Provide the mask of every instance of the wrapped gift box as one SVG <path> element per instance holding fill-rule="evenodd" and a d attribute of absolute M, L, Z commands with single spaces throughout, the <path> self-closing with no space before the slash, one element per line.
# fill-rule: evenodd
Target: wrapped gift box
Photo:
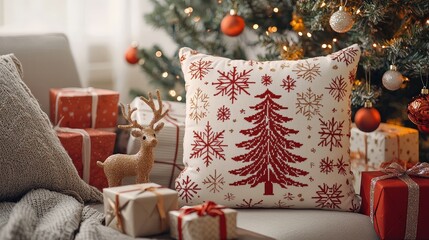
<path fill-rule="evenodd" d="M 374 164 L 367 164 L 364 158 L 360 157 L 352 156 L 350 160 L 351 171 L 353 172 L 354 178 L 354 188 L 357 194 L 358 193 L 359 193 L 361 185 L 361 176 L 362 172 L 369 171 L 375 171 L 380 169 L 379 166 L 375 166 Z"/>
<path fill-rule="evenodd" d="M 351 130 L 350 147 L 351 155 L 359 155 L 361 159 L 365 159 L 366 163 L 369 168 L 377 169 L 383 162 L 399 160 L 406 162 L 410 162 L 415 163 L 419 161 L 419 136 L 417 130 L 389 124 L 381 123 L 379 128 L 375 131 L 370 133 L 361 132 L 354 124 Z"/>
<path fill-rule="evenodd" d="M 116 135 L 115 133 L 93 129 L 81 129 L 57 128 L 57 134 L 63 146 L 71 158 L 81 178 L 91 185 L 101 190 L 108 186 L 107 180 L 104 173 L 103 169 L 97 166 L 96 161 L 102 161 L 103 163 L 106 158 L 112 155 L 114 147 Z"/>
<path fill-rule="evenodd" d="M 164 122 L 164 128 L 157 134 L 158 144 L 154 150 L 155 162 L 151 171 L 150 180 L 159 184 L 173 188 L 175 180 L 184 167 L 183 162 L 183 142 L 185 123 L 185 104 L 183 103 L 167 101 L 163 101 L 163 109 L 169 109 L 169 113 L 159 122 Z M 150 122 L 153 116 L 152 110 L 142 101 L 137 97 L 130 104 L 132 108 L 138 108 L 133 114 L 131 118 L 136 120 L 140 124 L 145 126 Z M 127 154 L 134 154 L 138 152 L 140 148 L 140 140 L 132 136 L 130 136 L 127 149 Z M 123 182 L 125 183 L 129 183 L 128 179 Z"/>
<path fill-rule="evenodd" d="M 116 187 L 108 188 L 103 189 L 104 207 L 106 218 L 106 225 L 133 237 L 140 237 L 158 234 L 168 231 L 169 227 L 168 215 L 168 211 L 178 210 L 178 196 L 176 191 L 166 188 L 161 188 L 159 184 L 147 183 L 145 184 L 139 184 Z"/>
<path fill-rule="evenodd" d="M 398 178 L 393 178 L 377 181 L 374 190 L 374 227 L 380 239 L 405 239 L 405 231 L 407 220 L 407 207 L 417 202 L 407 201 L 410 193 L 407 184 Z M 415 198 L 411 197 L 413 199 L 418 199 L 419 203 L 416 207 L 418 212 L 416 215 L 411 212 L 410 213 L 417 222 L 417 239 L 429 239 L 429 203 L 429 178 L 411 177 L 413 181 L 419 185 L 419 197 Z M 370 185 L 373 178 L 386 175 L 378 170 L 373 172 L 362 172 L 362 179 L 361 194 L 362 200 L 361 211 L 370 217 Z"/>
<path fill-rule="evenodd" d="M 236 225 L 237 211 L 233 209 L 223 207 L 212 202 L 207 202 L 204 204 L 191 207 L 183 207 L 178 211 L 173 211 L 169 212 L 170 218 L 170 236 L 176 239 L 199 240 L 212 239 L 210 240 L 223 239 L 233 239 L 237 238 Z"/>
<path fill-rule="evenodd" d="M 88 88 L 64 88 L 60 89 L 50 89 L 50 118 L 53 124 L 62 127 L 79 128 L 115 128 L 117 123 L 119 93 L 114 91 L 108 90 Z"/>

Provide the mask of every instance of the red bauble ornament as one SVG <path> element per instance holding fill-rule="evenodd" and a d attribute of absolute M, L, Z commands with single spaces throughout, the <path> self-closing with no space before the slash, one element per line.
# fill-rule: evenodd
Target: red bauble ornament
<path fill-rule="evenodd" d="M 135 64 L 139 62 L 138 53 L 138 47 L 135 45 L 133 45 L 128 48 L 125 53 L 125 60 L 130 64 Z"/>
<path fill-rule="evenodd" d="M 222 20 L 220 25 L 222 33 L 223 33 L 228 36 L 234 37 L 240 35 L 243 31 L 245 27 L 245 23 L 244 19 L 240 16 L 237 15 L 234 10 L 231 10 L 230 14 L 226 15 Z"/>
<path fill-rule="evenodd" d="M 429 133 L 429 90 L 425 88 L 423 88 L 420 95 L 414 97 L 408 105 L 407 109 L 408 117 L 412 122 L 418 126 L 419 130 L 425 133 Z"/>
<path fill-rule="evenodd" d="M 371 102 L 367 101 L 365 104 L 365 107 L 362 108 L 357 111 L 354 118 L 354 121 L 358 129 L 364 132 L 372 132 L 376 130 L 379 126 L 381 121 L 381 117 L 379 111 L 373 107 Z"/>
<path fill-rule="evenodd" d="M 419 131 L 423 132 L 424 133 L 429 133 L 429 126 L 419 125 L 418 126 Z"/>

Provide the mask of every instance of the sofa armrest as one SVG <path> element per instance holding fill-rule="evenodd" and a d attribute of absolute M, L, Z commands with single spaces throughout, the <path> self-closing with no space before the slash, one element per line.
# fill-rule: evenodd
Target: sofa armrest
<path fill-rule="evenodd" d="M 78 87 L 82 85 L 80 81 L 77 69 L 70 48 L 69 42 L 67 36 L 61 33 L 48 33 L 46 34 L 5 35 L 5 34 L 0 35 L 0 55 L 12 53 L 20 60 L 23 66 L 24 74 L 23 79 L 41 105 L 42 110 L 49 115 L 49 88 Z"/>

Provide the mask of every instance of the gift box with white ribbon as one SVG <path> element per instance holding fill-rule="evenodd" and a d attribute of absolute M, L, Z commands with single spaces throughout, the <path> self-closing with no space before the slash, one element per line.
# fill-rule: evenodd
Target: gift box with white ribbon
<path fill-rule="evenodd" d="M 72 160 L 81 178 L 87 183 L 101 190 L 108 186 L 107 180 L 103 169 L 97 166 L 96 162 L 99 161 L 104 162 L 105 159 L 110 156 L 113 152 L 115 142 L 116 134 L 111 132 L 103 131 L 96 129 L 77 129 L 56 127 L 57 135 L 61 143 Z"/>
<path fill-rule="evenodd" d="M 101 89 L 87 88 L 62 88 L 60 89 L 50 89 L 50 118 L 53 125 L 59 125 L 60 127 L 81 128 L 109 128 L 112 130 L 116 129 L 118 109 L 119 93 L 115 91 Z"/>

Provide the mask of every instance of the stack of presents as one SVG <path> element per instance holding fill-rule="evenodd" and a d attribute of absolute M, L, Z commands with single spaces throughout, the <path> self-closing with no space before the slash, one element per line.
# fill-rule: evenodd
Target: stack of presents
<path fill-rule="evenodd" d="M 361 213 L 369 216 L 380 239 L 429 239 L 429 229 L 427 225 L 429 221 L 429 203 L 429 172 L 427 163 L 419 164 L 419 134 L 417 130 L 389 124 L 382 123 L 376 131 L 369 133 L 365 133 L 353 126 L 350 139 L 351 169 L 355 177 L 355 188 L 362 198 Z"/>
<path fill-rule="evenodd" d="M 183 142 L 185 122 L 185 104 L 181 103 L 164 101 L 163 106 L 170 111 L 162 121 L 166 125 L 157 137 L 158 144 L 154 151 L 155 161 L 150 177 L 152 183 L 134 184 L 134 179 L 125 179 L 122 186 L 109 188 L 102 168 L 98 167 L 96 161 L 103 161 L 114 153 L 115 144 L 119 142 L 117 125 L 122 116 L 118 107 L 119 94 L 113 91 L 88 88 L 50 89 L 50 117 L 61 143 L 67 151 L 82 179 L 91 185 L 103 191 L 106 220 L 107 225 L 133 237 L 152 236 L 170 231 L 172 237 L 178 239 L 232 239 L 237 237 L 236 228 L 237 211 L 207 201 L 202 205 L 179 208 L 177 191 L 173 190 L 175 180 L 183 168 Z M 350 141 L 351 169 L 355 177 L 355 188 L 362 198 L 361 212 L 371 217 L 375 230 L 381 239 L 406 238 L 413 235 L 419 238 L 429 238 L 429 227 L 423 225 L 429 222 L 429 178 L 429 173 L 419 170 L 418 141 L 419 137 L 418 130 L 382 123 L 376 131 L 369 133 L 362 132 L 354 126 L 351 131 Z M 153 117 L 151 109 L 136 97 L 130 106 L 137 109 L 132 115 L 132 119 L 143 125 Z M 140 147 L 140 140 L 131 136 L 127 141 L 126 154 L 136 154 Z"/>

